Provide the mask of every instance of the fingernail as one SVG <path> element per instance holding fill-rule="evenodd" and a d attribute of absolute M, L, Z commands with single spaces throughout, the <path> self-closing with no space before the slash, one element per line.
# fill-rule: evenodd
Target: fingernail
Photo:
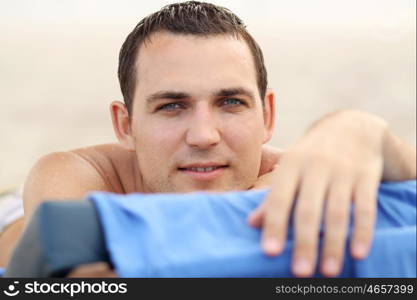
<path fill-rule="evenodd" d="M 324 263 L 324 272 L 327 274 L 332 275 L 336 275 L 338 271 L 338 267 L 336 259 L 332 258 L 327 258 Z"/>
<path fill-rule="evenodd" d="M 278 254 L 280 251 L 280 243 L 274 238 L 268 238 L 263 241 L 263 248 L 267 254 L 274 255 L 274 254 Z"/>
<path fill-rule="evenodd" d="M 311 271 L 311 265 L 308 260 L 307 260 L 303 258 L 297 258 L 295 261 L 293 269 L 293 271 L 296 275 L 301 276 L 306 276 L 310 275 Z"/>
<path fill-rule="evenodd" d="M 366 254 L 367 250 L 366 246 L 362 243 L 355 243 L 353 249 L 353 255 L 357 258 L 363 258 Z"/>

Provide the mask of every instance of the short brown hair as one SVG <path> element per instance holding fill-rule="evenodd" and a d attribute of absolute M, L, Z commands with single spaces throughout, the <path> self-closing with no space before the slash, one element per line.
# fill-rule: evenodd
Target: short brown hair
<path fill-rule="evenodd" d="M 137 74 L 135 66 L 138 54 L 138 50 L 144 41 L 157 31 L 166 31 L 178 34 L 189 34 L 206 36 L 208 35 L 231 34 L 237 37 L 242 37 L 247 43 L 253 56 L 257 75 L 257 82 L 260 96 L 263 103 L 267 86 L 267 75 L 262 52 L 259 46 L 253 38 L 248 32 L 245 25 L 240 18 L 227 9 L 216 5 L 194 1 L 187 1 L 189 2 L 177 3 L 165 6 L 160 10 L 142 19 L 128 36 L 122 46 L 119 57 L 118 77 L 125 104 L 129 113 L 132 111 L 132 104 L 135 91 L 135 83 L 137 79 Z"/>

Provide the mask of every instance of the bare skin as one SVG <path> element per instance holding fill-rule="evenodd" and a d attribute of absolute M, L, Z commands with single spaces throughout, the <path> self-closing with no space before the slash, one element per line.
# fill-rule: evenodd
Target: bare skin
<path fill-rule="evenodd" d="M 343 255 L 345 247 L 349 222 L 349 210 L 354 202 L 354 213 L 352 241 L 350 245 L 350 254 L 357 259 L 362 259 L 367 256 L 372 243 L 377 203 L 377 190 L 381 181 L 402 181 L 416 178 L 416 149 L 403 141 L 393 133 L 386 122 L 381 118 L 359 111 L 341 111 L 329 115 L 318 122 L 298 141 L 282 154 L 277 170 L 266 175 L 268 184 L 273 187 L 267 198 L 249 217 L 249 223 L 254 226 L 263 226 L 262 237 L 264 248 L 271 255 L 277 255 L 284 249 L 291 207 L 294 203 L 294 220 L 295 236 L 292 269 L 294 274 L 304 277 L 311 276 L 314 271 L 318 254 L 318 236 L 320 221 L 324 220 L 325 232 L 320 268 L 323 275 L 331 277 L 340 273 L 343 262 Z"/>
<path fill-rule="evenodd" d="M 118 144 L 108 144 L 79 149 L 67 152 L 49 154 L 41 159 L 31 171 L 25 186 L 25 208 L 27 220 L 36 207 L 44 198 L 63 199 L 67 198 L 74 199 L 81 198 L 91 190 L 100 190 L 118 193 L 127 193 L 140 190 L 141 181 L 140 174 L 137 172 L 134 155 Z M 285 166 L 284 161 L 289 159 L 294 151 L 290 149 L 283 152 L 271 147 L 264 146 L 263 151 L 261 168 L 258 179 L 253 188 L 275 187 L 262 206 L 253 212 L 249 219 L 250 225 L 259 226 L 270 218 L 281 220 L 286 217 L 284 210 L 274 205 L 289 205 L 289 201 L 281 198 L 276 192 L 285 190 L 285 182 L 281 181 L 278 177 L 288 174 L 288 170 L 295 167 Z M 384 142 L 384 162 L 383 173 L 377 177 L 376 181 L 383 180 L 391 181 L 412 179 L 416 178 L 415 162 L 416 156 L 414 147 L 407 145 L 389 131 Z M 0 266 L 5 266 L 16 243 L 23 229 L 24 220 L 20 219 L 8 227 L 0 237 Z M 69 275 L 73 277 L 110 277 L 116 275 L 103 262 L 97 265 L 84 266 Z M 328 253 L 334 251 L 339 252 L 338 248 L 343 248 L 344 235 L 333 234 L 337 240 L 330 244 L 337 248 L 324 250 Z M 329 155 L 319 157 L 320 153 L 307 150 L 311 161 L 329 160 Z M 333 160 L 333 169 L 340 171 L 346 178 L 354 168 L 340 169 L 340 160 L 339 165 Z M 282 227 L 273 223 L 268 226 L 278 226 L 278 235 L 285 236 L 285 221 Z M 321 271 L 330 277 L 338 273 L 339 266 L 336 271 L 329 272 L 325 270 Z M 369 189 L 370 197 L 363 200 L 372 200 L 372 189 Z M 334 227 L 335 231 L 344 231 L 343 227 Z M 340 203 L 341 199 L 350 200 L 346 197 L 333 199 Z M 269 235 L 271 231 L 264 230 L 264 236 Z M 299 161 L 309 157 L 300 155 Z M 365 230 L 361 232 L 369 235 Z M 294 158 L 293 163 L 298 163 Z M 280 165 L 276 166 L 279 159 Z M 295 149 L 301 145 L 296 145 Z"/>
<path fill-rule="evenodd" d="M 0 267 L 4 267 L 7 263 L 13 250 L 14 249 L 23 229 L 24 225 L 24 219 L 20 218 L 11 224 L 4 230 L 0 236 Z"/>
<path fill-rule="evenodd" d="M 70 199 L 80 199 L 90 192 L 99 190 L 122 194 L 137 192 L 144 192 L 141 185 L 141 177 L 134 154 L 117 144 L 106 144 L 77 149 L 68 152 L 52 153 L 45 156 L 32 168 L 25 185 L 24 196 L 25 217 L 18 220 L 8 226 L 0 236 L 0 267 L 6 266 L 13 250 L 24 228 L 24 223 L 28 221 L 38 205 L 47 199 L 61 200 Z M 277 162 L 281 152 L 275 148 L 264 145 L 261 167 L 259 177 L 272 170 Z"/>
<path fill-rule="evenodd" d="M 349 110 L 337 112 L 325 117 L 311 127 L 299 141 L 287 149 L 280 159 L 279 167 L 273 170 L 274 161 L 266 158 L 264 145 L 272 136 L 275 113 L 275 97 L 273 91 L 268 90 L 262 102 L 257 91 L 257 84 L 251 54 L 243 41 L 226 36 L 199 37 L 156 33 L 151 42 L 140 49 L 140 63 L 136 66 L 140 79 L 137 83 L 131 115 L 122 102 L 114 101 L 110 106 L 115 132 L 121 146 L 107 145 L 48 155 L 40 160 L 31 171 L 25 186 L 24 198 L 26 219 L 30 217 L 36 206 L 44 199 L 77 199 L 94 190 L 128 193 L 133 191 L 152 192 L 180 192 L 196 190 L 217 190 L 246 189 L 262 185 L 271 186 L 271 192 L 265 201 L 249 218 L 249 224 L 262 227 L 262 244 L 264 252 L 269 255 L 278 255 L 284 248 L 287 224 L 294 203 L 295 229 L 296 233 L 292 269 L 295 276 L 312 276 L 317 260 L 318 226 L 323 217 L 326 231 L 321 269 L 326 277 L 339 274 L 346 242 L 347 217 L 351 204 L 355 202 L 353 241 L 350 254 L 359 259 L 366 257 L 372 241 L 372 233 L 376 211 L 376 192 L 380 180 L 403 180 L 416 178 L 416 149 L 403 142 L 392 133 L 387 123 L 380 118 L 363 112 Z M 221 171 L 210 179 L 194 172 L 193 167 L 220 167 Z M 269 166 L 271 173 L 262 169 L 263 164 Z"/>
<path fill-rule="evenodd" d="M 140 174 L 137 172 L 134 155 L 117 144 L 108 144 L 79 149 L 68 152 L 50 154 L 40 160 L 31 172 L 25 187 L 29 192 L 25 192 L 25 208 L 27 216 L 31 214 L 43 197 L 56 199 L 65 198 L 75 199 L 82 197 L 91 190 L 101 190 L 119 193 L 127 193 L 140 190 Z M 377 181 L 382 180 L 392 181 L 412 179 L 416 177 L 415 162 L 415 148 L 407 145 L 390 132 L 386 136 L 384 151 L 384 164 L 382 178 L 377 177 Z M 284 184 L 278 177 L 289 173 L 284 168 L 291 168 L 283 163 L 294 150 L 287 150 L 283 152 L 271 147 L 264 146 L 263 151 L 261 168 L 258 179 L 252 188 L 260 188 L 271 187 L 272 183 Z M 261 226 L 262 222 L 269 218 L 280 219 L 285 218 L 285 212 L 280 208 L 273 207 L 275 205 L 288 205 L 288 202 L 276 195 L 274 191 L 285 190 L 285 186 L 273 189 L 263 205 L 253 212 L 249 219 L 250 224 L 254 226 Z M 24 220 L 20 219 L 8 227 L 0 237 L 0 266 L 5 266 L 16 243 L 23 229 Z M 104 263 L 99 263 L 78 267 L 69 274 L 70 277 L 113 277 L 117 275 Z M 338 251 L 338 248 L 343 248 L 343 235 L 333 234 L 337 238 L 331 244 L 339 247 L 332 249 L 326 248 L 326 252 Z M 78 184 L 65 185 L 64 177 L 68 176 L 74 180 L 73 174 L 77 174 Z M 309 155 L 315 156 L 309 160 L 319 161 L 330 156 L 318 157 L 320 153 L 315 153 L 309 150 Z M 59 185 L 52 191 L 51 176 L 47 182 L 48 176 L 56 174 L 56 168 L 61 168 L 60 172 L 52 177 L 54 183 Z M 277 231 L 277 233 L 285 236 L 285 221 Z M 336 168 L 338 164 L 334 163 L 334 168 L 342 172 L 347 178 L 347 170 Z M 338 271 L 329 272 L 321 271 L 329 276 L 334 276 Z M 335 231 L 344 231 L 343 227 L 335 227 Z M 271 234 L 264 230 L 264 236 Z M 31 197 L 31 191 L 37 194 Z M 303 157 L 308 160 L 308 155 Z M 279 159 L 281 165 L 277 165 Z M 275 223 L 269 226 L 277 226 Z M 293 160 L 294 164 L 298 160 Z M 372 189 L 368 192 L 372 194 Z M 273 206 L 268 210 L 268 206 Z M 341 200 L 333 199 L 340 202 Z"/>
<path fill-rule="evenodd" d="M 113 278 L 117 277 L 117 274 L 112 270 L 110 268 L 108 264 L 104 262 L 98 262 L 94 263 L 86 264 L 78 266 L 71 271 L 68 275 L 67 277 L 70 278 Z"/>
<path fill-rule="evenodd" d="M 160 191 L 189 191 L 203 188 L 208 190 L 247 189 L 256 179 L 261 146 L 271 138 L 275 116 L 275 93 L 268 89 L 262 102 L 256 91 L 257 87 L 249 52 L 242 41 L 223 36 L 214 36 L 207 39 L 164 32 L 157 32 L 151 38 L 152 42 L 140 48 L 140 60 L 136 67 L 139 79 L 136 85 L 132 114 L 129 115 L 124 104 L 116 101 L 111 104 L 111 109 L 114 129 L 120 143 L 137 154 L 149 190 Z M 278 255 L 284 248 L 289 217 L 292 213 L 290 208 L 294 207 L 295 246 L 291 264 L 294 276 L 311 277 L 317 263 L 318 228 L 321 220 L 325 221 L 324 255 L 320 258 L 322 274 L 335 277 L 340 272 L 347 238 L 348 220 L 347 216 L 353 202 L 355 203 L 354 228 L 350 254 L 360 260 L 366 257 L 371 246 L 376 212 L 376 192 L 381 180 L 402 180 L 415 178 L 415 148 L 403 142 L 392 133 L 386 121 L 379 117 L 364 112 L 352 110 L 342 110 L 325 116 L 313 125 L 301 139 L 287 149 L 283 155 L 279 168 L 269 177 L 269 185 L 272 189 L 266 200 L 249 218 L 249 223 L 254 226 L 262 226 L 262 248 L 267 255 Z M 188 172 L 181 172 L 188 164 L 211 161 L 211 165 L 226 165 L 225 172 L 215 180 L 199 182 Z"/>

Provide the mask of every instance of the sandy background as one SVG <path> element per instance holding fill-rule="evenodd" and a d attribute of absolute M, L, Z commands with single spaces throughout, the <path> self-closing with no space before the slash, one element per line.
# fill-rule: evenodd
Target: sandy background
<path fill-rule="evenodd" d="M 90 1 L 72 0 L 14 1 L 0 0 L 0 144 L 0 189 L 22 183 L 31 166 L 40 156 L 49 152 L 115 141 L 107 106 L 111 101 L 121 99 L 116 73 L 118 52 L 126 36 L 140 19 L 172 1 Z M 276 132 L 271 144 L 284 148 L 297 139 L 312 122 L 324 114 L 342 108 L 358 108 L 377 114 L 388 120 L 394 130 L 406 140 L 415 145 L 416 127 L 416 3 L 412 0 L 320 0 L 276 1 L 212 1 L 232 10 L 242 18 L 263 49 L 269 74 L 269 86 L 278 92 L 278 116 Z"/>

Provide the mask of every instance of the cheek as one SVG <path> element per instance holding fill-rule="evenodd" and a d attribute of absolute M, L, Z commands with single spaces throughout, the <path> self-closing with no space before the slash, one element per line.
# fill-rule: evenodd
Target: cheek
<path fill-rule="evenodd" d="M 238 123 L 238 126 L 234 126 L 230 125 L 226 131 L 224 139 L 229 148 L 235 155 L 234 163 L 237 168 L 235 176 L 237 176 L 238 180 L 248 187 L 251 186 L 258 175 L 261 162 L 263 139 L 264 141 L 264 132 L 263 119 L 257 119 L 253 117 L 249 118 Z"/>
<path fill-rule="evenodd" d="M 153 164 L 165 164 L 176 150 L 178 143 L 180 134 L 178 126 L 159 121 L 157 122 L 145 121 L 142 123 L 147 125 L 146 126 L 142 126 L 134 132 L 136 143 L 136 148 L 138 153 L 142 159 L 142 164 L 152 163 Z"/>
<path fill-rule="evenodd" d="M 236 120 L 231 119 L 225 122 L 223 129 L 225 142 L 230 144 L 229 146 L 238 152 L 252 152 L 261 147 L 263 143 L 264 131 L 263 122 L 261 118 L 256 118 L 252 115 L 248 115 L 247 117 Z"/>

